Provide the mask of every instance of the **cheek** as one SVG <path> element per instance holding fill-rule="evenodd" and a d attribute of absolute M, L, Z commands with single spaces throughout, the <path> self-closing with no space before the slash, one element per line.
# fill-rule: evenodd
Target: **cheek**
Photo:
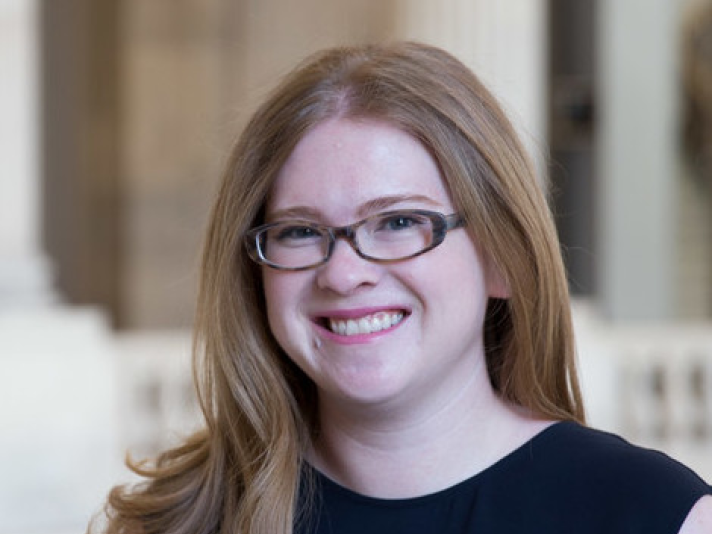
<path fill-rule="evenodd" d="M 454 243 L 448 254 L 443 254 L 432 273 L 430 280 L 431 292 L 449 300 L 449 309 L 471 313 L 484 309 L 489 299 L 489 293 L 481 260 L 473 244 L 468 239 L 464 239 L 460 242 Z"/>
<path fill-rule="evenodd" d="M 305 283 L 304 273 L 293 273 L 276 271 L 265 267 L 263 271 L 263 286 L 268 319 L 270 329 L 278 342 L 286 350 L 292 344 L 295 330 L 298 326 L 298 312 L 300 304 L 300 296 Z"/>

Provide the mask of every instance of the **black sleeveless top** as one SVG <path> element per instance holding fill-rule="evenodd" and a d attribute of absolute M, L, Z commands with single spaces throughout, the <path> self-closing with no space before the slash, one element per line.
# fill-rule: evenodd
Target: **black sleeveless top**
<path fill-rule="evenodd" d="M 314 486 L 311 508 L 297 523 L 296 534 L 512 534 L 516 533 L 569 534 L 676 534 L 696 501 L 706 494 L 712 494 L 712 488 L 687 468 L 660 452 L 635 447 L 617 436 L 588 428 L 571 422 L 562 422 L 553 425 L 484 471 L 452 487 L 426 496 L 403 499 L 379 499 L 360 495 L 341 486 L 309 467 Z"/>

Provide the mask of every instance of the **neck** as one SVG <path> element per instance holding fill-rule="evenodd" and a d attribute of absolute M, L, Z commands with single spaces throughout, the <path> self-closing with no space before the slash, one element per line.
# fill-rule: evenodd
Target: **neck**
<path fill-rule="evenodd" d="M 382 498 L 405 498 L 428 494 L 444 489 L 470 477 L 488 467 L 525 442 L 549 424 L 529 417 L 523 411 L 507 404 L 494 393 L 484 368 L 482 373 L 478 373 L 459 391 L 436 402 L 408 402 L 406 407 L 364 407 L 354 410 L 335 409 L 332 403 L 320 403 L 321 434 L 315 443 L 311 461 L 316 468 L 338 483 L 359 493 Z"/>

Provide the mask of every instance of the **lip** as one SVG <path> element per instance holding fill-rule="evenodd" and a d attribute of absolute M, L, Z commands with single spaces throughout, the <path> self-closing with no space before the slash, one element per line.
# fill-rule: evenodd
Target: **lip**
<path fill-rule="evenodd" d="M 344 345 L 349 345 L 367 343 L 376 339 L 389 335 L 395 331 L 407 321 L 411 313 L 409 308 L 398 305 L 391 306 L 367 307 L 348 309 L 340 309 L 326 310 L 313 315 L 312 322 L 317 330 L 320 337 Z M 387 329 L 367 334 L 358 334 L 347 336 L 337 334 L 331 331 L 326 325 L 326 320 L 330 318 L 335 319 L 355 319 L 374 314 L 395 311 L 402 311 L 404 315 L 403 319 L 397 324 Z"/>

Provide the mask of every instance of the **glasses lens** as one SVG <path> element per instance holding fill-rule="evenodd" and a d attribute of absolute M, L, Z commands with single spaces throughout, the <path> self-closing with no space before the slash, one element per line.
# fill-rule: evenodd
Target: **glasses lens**
<path fill-rule="evenodd" d="M 284 222 L 264 229 L 257 237 L 257 242 L 262 256 L 268 261 L 278 266 L 290 268 L 299 268 L 318 263 L 325 258 L 328 239 L 325 233 L 317 227 L 305 223 L 291 222 Z"/>
<path fill-rule="evenodd" d="M 357 236 L 359 247 L 365 255 L 376 259 L 393 260 L 404 258 L 417 254 L 431 246 L 434 239 L 434 225 L 431 216 L 422 212 L 404 211 L 388 212 L 371 217 L 358 229 Z"/>

